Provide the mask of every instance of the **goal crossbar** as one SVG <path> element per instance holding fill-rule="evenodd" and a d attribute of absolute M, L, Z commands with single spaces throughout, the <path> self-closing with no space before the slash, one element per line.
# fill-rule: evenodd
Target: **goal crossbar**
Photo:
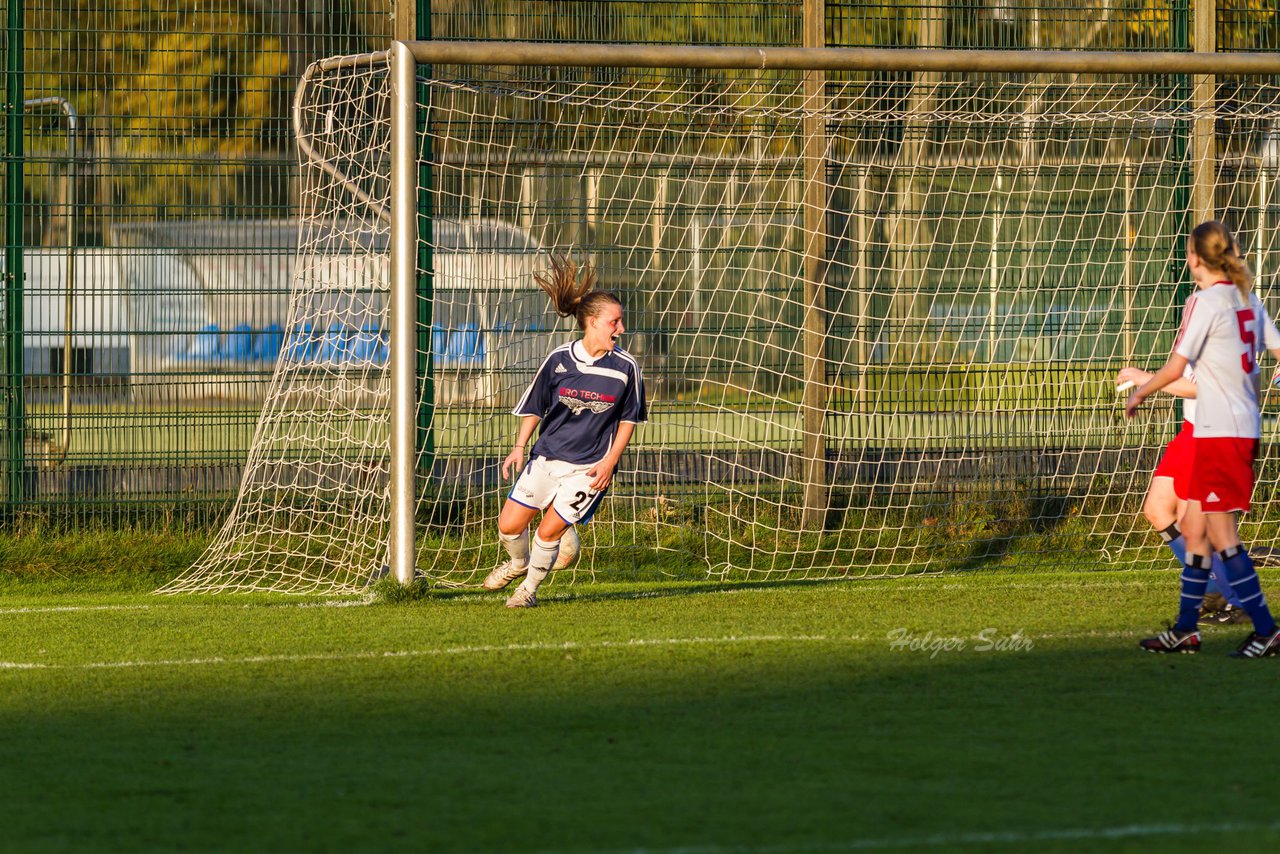
<path fill-rule="evenodd" d="M 516 66 L 700 68 L 728 69 L 938 72 L 1255 75 L 1280 74 L 1280 53 L 1243 52 L 1237 53 L 979 50 L 927 49 L 664 46 L 621 44 L 413 41 L 403 43 L 418 64 Z"/>

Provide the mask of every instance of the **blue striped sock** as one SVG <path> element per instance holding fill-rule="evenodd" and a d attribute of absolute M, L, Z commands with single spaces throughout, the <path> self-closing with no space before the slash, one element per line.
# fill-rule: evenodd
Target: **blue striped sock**
<path fill-rule="evenodd" d="M 1235 594 L 1227 577 L 1219 554 L 1215 552 L 1211 556 L 1211 575 L 1205 594 L 1220 593 L 1232 607 L 1243 608 L 1239 599 Z M 1186 552 L 1185 539 L 1176 523 L 1158 532 L 1167 547 L 1172 551 L 1179 563 L 1185 565 L 1186 561 Z"/>
<path fill-rule="evenodd" d="M 1195 631 L 1210 574 L 1210 557 L 1203 555 L 1188 554 L 1181 576 L 1181 592 L 1179 613 L 1174 628 L 1182 632 Z"/>
<path fill-rule="evenodd" d="M 1177 559 L 1179 564 L 1186 565 L 1186 552 L 1185 539 L 1176 523 L 1170 525 L 1166 528 L 1158 531 L 1164 543 L 1173 553 Z"/>
<path fill-rule="evenodd" d="M 1224 564 L 1219 553 L 1215 552 L 1212 556 L 1211 577 L 1207 592 L 1219 592 L 1231 606 L 1238 608 L 1243 607 L 1239 598 L 1234 592 L 1227 576 Z"/>
<path fill-rule="evenodd" d="M 1277 629 L 1276 623 L 1266 603 L 1254 565 L 1243 545 L 1237 545 L 1224 550 L 1220 553 L 1227 575 L 1231 582 L 1231 586 L 1254 623 L 1255 632 L 1264 635 L 1274 634 Z"/>

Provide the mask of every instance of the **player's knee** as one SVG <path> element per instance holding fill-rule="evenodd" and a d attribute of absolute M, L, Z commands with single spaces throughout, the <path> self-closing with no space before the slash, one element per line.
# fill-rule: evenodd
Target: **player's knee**
<path fill-rule="evenodd" d="M 1144 502 L 1143 509 L 1143 515 L 1152 526 L 1158 530 L 1163 530 L 1176 521 L 1176 510 L 1157 497 L 1149 494 Z"/>
<path fill-rule="evenodd" d="M 1192 525 L 1183 527 L 1182 532 L 1188 553 L 1207 554 L 1210 546 L 1209 538 L 1205 529 L 1201 526 Z"/>
<path fill-rule="evenodd" d="M 549 511 L 544 517 L 537 530 L 537 535 L 546 542 L 558 541 L 569 526 L 555 511 Z"/>
<path fill-rule="evenodd" d="M 520 518 L 512 518 L 505 515 L 500 515 L 498 522 L 498 530 L 500 535 L 508 538 L 518 536 L 524 533 L 528 529 L 529 525 L 528 521 Z"/>

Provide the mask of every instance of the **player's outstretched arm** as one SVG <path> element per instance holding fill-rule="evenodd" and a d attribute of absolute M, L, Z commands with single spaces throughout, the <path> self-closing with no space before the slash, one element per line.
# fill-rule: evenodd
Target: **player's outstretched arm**
<path fill-rule="evenodd" d="M 1118 388 L 1129 388 L 1141 386 L 1150 380 L 1154 375 L 1150 372 L 1130 366 L 1122 369 L 1117 373 L 1115 381 Z M 1166 386 L 1162 391 L 1180 398 L 1193 398 L 1197 396 L 1195 383 L 1184 376 Z"/>
<path fill-rule="evenodd" d="M 1175 352 L 1164 366 L 1157 371 L 1150 379 L 1131 394 L 1125 403 L 1125 413 L 1127 417 L 1132 417 L 1138 408 L 1147 397 L 1156 392 L 1167 387 L 1182 377 L 1188 362 L 1187 358 Z"/>

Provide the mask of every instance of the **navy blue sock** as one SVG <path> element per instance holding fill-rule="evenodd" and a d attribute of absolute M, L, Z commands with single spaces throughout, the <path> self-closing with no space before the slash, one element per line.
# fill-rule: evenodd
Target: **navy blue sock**
<path fill-rule="evenodd" d="M 1239 598 L 1234 592 L 1226 573 L 1220 554 L 1215 552 L 1212 556 L 1211 576 L 1207 593 L 1217 592 L 1221 594 L 1229 604 L 1236 608 L 1243 608 Z"/>
<path fill-rule="evenodd" d="M 1173 553 L 1177 559 L 1179 564 L 1185 565 L 1187 561 L 1186 554 L 1185 539 L 1175 522 L 1166 528 L 1158 531 L 1161 538 L 1164 543 Z"/>
<path fill-rule="evenodd" d="M 1206 586 L 1205 595 L 1207 596 L 1215 594 L 1221 595 L 1222 589 L 1218 583 L 1217 576 L 1211 568 L 1211 574 Z"/>
<path fill-rule="evenodd" d="M 1220 593 L 1233 607 L 1242 608 L 1241 602 L 1235 594 L 1227 577 L 1219 554 L 1215 552 L 1211 556 L 1211 575 L 1205 594 Z M 1180 564 L 1186 564 L 1186 554 L 1185 539 L 1175 522 L 1158 532 L 1166 546 L 1172 551 Z"/>
<path fill-rule="evenodd" d="M 1232 587 L 1244 608 L 1254 623 L 1254 629 L 1258 634 L 1267 635 L 1275 634 L 1277 628 L 1276 623 L 1266 603 L 1254 565 L 1243 545 L 1236 545 L 1223 550 L 1220 555 Z"/>
<path fill-rule="evenodd" d="M 1210 572 L 1210 557 L 1203 555 L 1188 554 L 1181 576 L 1181 592 L 1179 613 L 1173 628 L 1182 632 L 1195 631 Z"/>

